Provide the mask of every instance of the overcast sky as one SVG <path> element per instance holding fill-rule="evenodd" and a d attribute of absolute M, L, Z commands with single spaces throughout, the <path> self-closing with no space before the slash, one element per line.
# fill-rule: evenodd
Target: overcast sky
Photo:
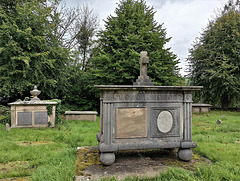
<path fill-rule="evenodd" d="M 148 6 L 152 6 L 156 12 L 155 16 L 155 20 L 160 24 L 164 23 L 164 28 L 166 28 L 167 33 L 167 37 L 172 37 L 171 41 L 165 46 L 170 47 L 173 52 L 177 55 L 181 62 L 178 66 L 182 68 L 181 72 L 182 76 L 186 74 L 184 71 L 186 67 L 186 59 L 188 55 L 188 49 L 191 48 L 195 38 L 200 36 L 200 32 L 202 32 L 202 29 L 206 27 L 209 21 L 215 14 L 216 10 L 222 7 L 228 0 L 146 0 Z M 102 27 L 104 27 L 104 21 L 110 14 L 114 16 L 114 12 L 120 0 L 63 0 L 67 6 L 73 7 L 79 5 L 88 4 L 90 8 L 94 10 L 94 13 L 98 15 Z"/>

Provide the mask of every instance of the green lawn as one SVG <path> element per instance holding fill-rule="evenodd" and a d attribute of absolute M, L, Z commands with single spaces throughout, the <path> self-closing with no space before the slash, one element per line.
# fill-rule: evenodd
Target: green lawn
<path fill-rule="evenodd" d="M 41 181 L 46 180 L 63 181 L 72 180 L 75 176 L 75 164 L 77 147 L 84 146 L 90 146 L 97 145 L 96 135 L 99 131 L 99 117 L 96 122 L 82 121 L 65 121 L 65 123 L 54 128 L 47 128 L 33 129 L 29 128 L 19 129 L 12 129 L 9 131 L 5 131 L 5 126 L 0 124 L 0 178 L 19 177 L 26 177 L 31 180 L 37 180 Z"/>
<path fill-rule="evenodd" d="M 96 136 L 99 131 L 99 117 L 96 122 L 82 121 L 67 121 L 62 125 L 53 128 L 49 128 L 33 129 L 29 128 L 23 129 L 13 129 L 6 131 L 4 125 L 0 125 L 0 178 L 19 177 L 26 177 L 31 180 L 56 180 L 62 181 L 73 180 L 75 175 L 75 170 L 76 148 L 82 146 L 90 146 L 97 145 Z M 192 171 L 172 167 L 166 172 L 154 178 L 134 178 L 134 180 L 195 180 L 208 181 L 229 180 L 234 181 L 240 180 L 240 112 L 233 112 L 213 111 L 208 114 L 193 114 L 193 140 L 199 145 L 194 150 L 200 154 L 212 160 L 213 164 L 204 164 L 197 167 Z M 222 119 L 222 124 L 215 124 L 218 119 Z"/>
<path fill-rule="evenodd" d="M 144 178 L 124 179 L 126 180 L 143 181 L 147 180 L 158 181 L 181 181 L 185 180 L 190 181 L 240 181 L 240 116 L 240 112 L 211 111 L 209 114 L 193 114 L 193 124 L 192 128 L 193 139 L 198 145 L 194 150 L 200 154 L 210 159 L 214 164 L 210 164 L 204 163 L 190 171 L 183 169 L 174 167 L 170 167 L 167 172 L 163 173 L 155 178 Z M 216 124 L 216 121 L 221 118 L 222 124 Z"/>

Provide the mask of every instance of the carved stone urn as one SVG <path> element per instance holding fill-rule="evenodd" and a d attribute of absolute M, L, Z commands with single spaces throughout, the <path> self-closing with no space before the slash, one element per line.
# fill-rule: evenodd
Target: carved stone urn
<path fill-rule="evenodd" d="M 40 100 L 37 96 L 42 92 L 39 90 L 37 90 L 37 86 L 35 84 L 34 89 L 35 90 L 30 91 L 30 92 L 33 97 L 31 100 L 32 101 L 40 101 Z"/>

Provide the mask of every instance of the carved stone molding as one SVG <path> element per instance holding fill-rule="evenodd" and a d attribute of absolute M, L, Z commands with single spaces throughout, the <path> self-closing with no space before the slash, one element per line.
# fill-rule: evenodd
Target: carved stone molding
<path fill-rule="evenodd" d="M 113 101 L 111 102 L 118 101 L 134 101 L 132 102 L 139 101 L 183 101 L 183 94 L 179 93 L 178 94 L 172 93 L 168 93 L 170 94 L 155 92 L 146 93 L 139 91 L 141 92 L 122 92 L 118 91 L 120 92 L 109 92 L 104 94 L 103 97 L 103 101 Z M 188 98 L 191 99 L 191 98 L 192 97 Z"/>

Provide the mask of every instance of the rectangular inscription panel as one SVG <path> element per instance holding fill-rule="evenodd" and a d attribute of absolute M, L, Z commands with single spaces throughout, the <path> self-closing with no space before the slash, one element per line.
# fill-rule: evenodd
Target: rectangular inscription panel
<path fill-rule="evenodd" d="M 17 115 L 18 125 L 21 126 L 28 125 L 32 125 L 32 112 L 18 112 Z"/>
<path fill-rule="evenodd" d="M 147 137 L 147 109 L 145 108 L 117 108 L 116 111 L 116 138 L 140 138 Z"/>
<path fill-rule="evenodd" d="M 38 124 L 43 125 L 48 124 L 48 116 L 47 112 L 35 112 L 34 115 L 34 124 L 36 125 L 40 125 Z"/>

